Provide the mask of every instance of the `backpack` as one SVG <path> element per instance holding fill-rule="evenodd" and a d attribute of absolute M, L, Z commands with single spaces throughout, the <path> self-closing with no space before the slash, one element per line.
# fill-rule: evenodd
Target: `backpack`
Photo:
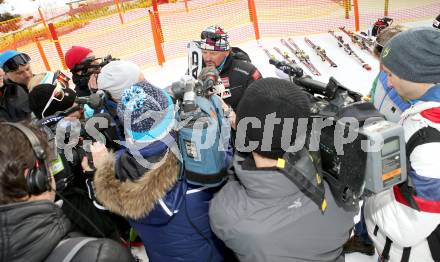
<path fill-rule="evenodd" d="M 220 185 L 226 178 L 226 169 L 229 161 L 228 158 L 230 127 L 229 122 L 223 120 L 224 117 L 220 99 L 217 95 L 212 95 L 209 99 L 197 96 L 196 101 L 200 111 L 194 118 L 179 129 L 178 134 L 178 141 L 187 180 L 190 184 L 203 186 L 214 187 Z"/>
<path fill-rule="evenodd" d="M 86 237 L 76 237 L 74 238 L 69 238 L 64 240 L 59 243 L 46 259 L 45 262 L 59 262 L 61 261 L 66 262 L 70 262 L 83 246 L 92 241 L 98 240 L 96 238 Z"/>
<path fill-rule="evenodd" d="M 440 142 L 440 132 L 436 129 L 432 127 L 428 126 L 421 129 L 417 131 L 411 136 L 406 144 L 406 155 L 408 163 L 408 170 L 411 170 L 411 166 L 409 162 L 410 156 L 414 149 L 418 146 L 424 144 L 435 142 Z M 416 210 L 421 211 L 414 198 L 416 192 L 411 178 L 408 174 L 407 180 L 399 186 L 399 189 L 404 198 L 406 199 L 410 207 Z M 428 245 L 431 253 L 431 255 L 434 261 L 440 261 L 440 224 L 427 238 Z M 389 253 L 393 242 L 390 238 L 386 237 L 386 242 L 383 251 L 381 255 L 386 262 L 389 257 Z M 405 262 L 409 261 L 411 251 L 411 247 L 404 247 L 401 262 Z M 377 235 L 378 226 L 376 225 L 374 230 L 374 234 Z"/>

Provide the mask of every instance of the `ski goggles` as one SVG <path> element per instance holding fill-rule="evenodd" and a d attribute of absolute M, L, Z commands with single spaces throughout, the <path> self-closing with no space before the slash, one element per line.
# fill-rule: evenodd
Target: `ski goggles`
<path fill-rule="evenodd" d="M 54 89 L 52 93 L 41 114 L 42 118 L 46 117 L 45 116 L 45 112 L 49 107 L 54 100 L 60 102 L 64 99 L 64 92 L 68 87 L 68 83 L 70 79 L 70 78 L 60 71 L 56 71 L 55 73 L 51 72 L 46 73 L 46 74 L 42 81 L 39 85 L 49 85 L 53 87 L 54 87 Z"/>
<path fill-rule="evenodd" d="M 11 58 L 4 63 L 2 68 L 4 72 L 9 73 L 7 72 L 12 72 L 18 70 L 20 66 L 23 66 L 28 64 L 31 59 L 27 54 L 21 53 Z"/>
<path fill-rule="evenodd" d="M 201 40 L 210 39 L 211 39 L 215 41 L 222 40 L 220 39 L 224 39 L 226 40 L 227 38 L 225 34 L 221 34 L 209 31 L 203 31 L 201 34 Z"/>

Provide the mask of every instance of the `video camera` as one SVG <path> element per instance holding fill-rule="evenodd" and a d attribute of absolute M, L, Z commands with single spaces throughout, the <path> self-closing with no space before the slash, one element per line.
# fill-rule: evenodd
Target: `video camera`
<path fill-rule="evenodd" d="M 194 113 L 197 109 L 197 97 L 201 98 L 205 98 L 209 95 L 213 93 L 218 93 L 214 90 L 220 81 L 219 72 L 214 68 L 204 68 L 201 72 L 197 80 L 189 75 L 185 75 L 178 81 L 172 83 L 171 88 L 171 92 L 176 100 L 182 105 L 183 113 L 187 114 L 191 112 Z"/>
<path fill-rule="evenodd" d="M 220 79 L 218 71 L 214 68 L 204 68 L 196 81 L 191 75 L 183 76 L 180 81 L 174 82 L 171 86 L 169 91 L 174 96 L 178 109 L 176 118 L 178 122 L 178 143 L 180 152 L 183 160 L 187 182 L 196 185 L 212 187 L 220 185 L 226 178 L 224 170 L 225 168 L 226 150 L 228 150 L 230 130 L 229 120 L 224 119 L 224 115 L 221 97 L 217 96 Z"/>
<path fill-rule="evenodd" d="M 101 72 L 100 71 L 100 69 L 112 61 L 119 60 L 119 59 L 114 58 L 110 55 L 108 55 L 102 58 L 97 58 L 93 56 L 88 57 L 84 59 L 81 63 L 75 65 L 71 70 L 71 72 L 85 77 L 89 77 L 92 74 Z"/>
<path fill-rule="evenodd" d="M 322 173 L 324 178 L 329 184 L 335 198 L 344 208 L 357 209 L 359 200 L 367 194 L 378 193 L 405 181 L 407 176 L 406 166 L 405 141 L 402 127 L 394 123 L 388 121 L 374 108 L 373 104 L 362 101 L 362 95 L 343 86 L 332 77 L 327 84 L 314 80 L 307 76 L 303 76 L 302 71 L 298 67 L 282 62 L 271 59 L 270 63 L 290 76 L 290 80 L 295 83 L 307 93 L 312 103 L 311 112 L 314 123 L 319 119 L 325 125 L 317 130 L 315 124 L 312 128 L 310 145 L 312 145 L 313 134 L 319 141 L 318 153 Z M 314 150 L 309 147 L 309 152 Z"/>
<path fill-rule="evenodd" d="M 86 156 L 89 162 L 89 167 L 94 168 L 93 161 L 90 151 L 90 145 L 94 142 L 98 141 L 104 144 L 107 140 L 105 133 L 109 125 L 104 125 L 95 118 L 96 121 L 88 123 L 79 120 L 67 119 L 63 113 L 60 112 L 52 116 L 47 117 L 36 122 L 35 125 L 45 131 L 49 139 L 54 145 L 58 158 L 50 167 L 57 170 L 51 170 L 56 182 L 56 188 L 58 192 L 62 192 L 72 184 L 75 177 L 75 173 L 82 172 L 81 161 Z M 94 117 L 101 117 L 100 120 L 111 121 L 110 117 L 106 114 L 99 114 Z"/>

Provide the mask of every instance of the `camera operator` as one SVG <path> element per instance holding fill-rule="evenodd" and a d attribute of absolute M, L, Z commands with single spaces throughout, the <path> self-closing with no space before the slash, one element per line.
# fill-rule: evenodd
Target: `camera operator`
<path fill-rule="evenodd" d="M 116 127 L 116 132 L 112 134 L 110 140 L 114 141 L 117 140 L 125 140 L 123 124 L 119 119 L 117 112 L 117 106 L 120 101 L 123 91 L 129 88 L 134 84 L 145 79 L 138 65 L 128 61 L 119 60 L 117 61 L 112 61 L 103 67 L 97 79 L 97 92 L 89 97 L 89 102 L 84 105 L 84 114 L 87 119 L 93 116 L 93 115 L 105 113 L 110 115 L 114 126 Z M 106 145 L 117 150 L 119 148 L 115 145 Z"/>
<path fill-rule="evenodd" d="M 101 68 L 114 59 L 110 56 L 102 58 L 97 58 L 91 49 L 79 46 L 72 46 L 72 48 L 67 51 L 65 55 L 65 59 L 67 67 L 69 68 L 72 74 L 72 80 L 75 85 L 75 90 L 78 97 L 88 96 L 92 93 L 96 91 L 97 87 L 97 77 L 100 72 Z"/>
<path fill-rule="evenodd" d="M 148 256 L 151 261 L 162 261 L 166 262 L 181 261 L 223 261 L 223 245 L 212 232 L 209 223 L 208 214 L 209 202 L 216 189 L 199 186 L 188 185 L 184 172 L 184 165 L 176 156 L 181 155 L 176 141 L 177 136 L 174 106 L 170 95 L 146 81 L 142 81 L 133 85 L 124 91 L 118 109 L 119 117 L 124 123 L 127 144 L 125 148 L 118 151 L 114 154 L 110 153 L 101 145 L 93 145 L 92 150 L 94 162 L 97 169 L 94 181 L 98 199 L 110 210 L 127 218 L 142 240 Z"/>
<path fill-rule="evenodd" d="M 13 124 L 6 122 L 0 124 L 0 130 L 3 140 L 0 147 L 0 226 L 3 232 L 0 237 L 0 253 L 2 261 L 12 262 L 17 261 L 28 261 L 32 262 L 49 261 L 113 261 L 124 262 L 133 261 L 129 251 L 118 243 L 109 239 L 85 237 L 75 230 L 68 218 L 54 202 L 55 196 L 55 183 L 47 161 L 53 157 L 49 148 L 48 142 L 43 132 L 28 124 L 19 123 Z"/>
<path fill-rule="evenodd" d="M 349 233 L 353 223 L 354 212 L 347 211 L 338 206 L 327 183 L 321 180 L 320 184 L 325 187 L 326 210 L 323 214 L 324 205 L 316 206 L 308 195 L 281 172 L 277 163 L 286 155 L 285 148 L 295 144 L 301 139 L 308 140 L 307 123 L 303 129 L 299 123 L 304 119 L 308 122 L 310 115 L 310 104 L 308 96 L 295 84 L 284 80 L 273 78 L 265 78 L 254 82 L 247 88 L 237 110 L 237 138 L 233 166 L 235 174 L 215 196 L 211 202 L 209 215 L 212 229 L 237 256 L 240 261 L 344 261 L 342 247 L 349 237 Z M 305 163 L 311 157 L 306 147 L 292 154 Z M 316 168 L 308 173 L 313 176 L 317 173 Z M 246 130 L 250 122 L 252 127 Z M 271 114 L 277 119 L 270 119 Z"/>
<path fill-rule="evenodd" d="M 412 106 L 402 113 L 399 123 L 403 126 L 405 133 L 407 159 L 409 163 L 408 181 L 401 186 L 395 186 L 366 200 L 365 207 L 365 220 L 369 234 L 383 261 L 439 261 L 440 212 L 440 191 L 438 171 L 440 167 L 438 159 L 438 153 L 440 149 L 440 84 L 440 31 L 436 29 L 423 27 L 410 29 L 395 36 L 385 45 L 381 54 L 381 61 L 388 78 L 388 85 L 393 87 L 402 98 L 409 102 Z"/>
<path fill-rule="evenodd" d="M 27 86 L 33 75 L 30 65 L 30 58 L 27 54 L 18 52 L 14 50 L 7 50 L 0 54 L 0 66 L 5 75 L 4 77 L 3 84 L 0 88 L 0 121 L 2 120 L 15 122 L 27 119 L 30 119 L 31 111 L 29 108 L 28 95 L 28 91 Z"/>
<path fill-rule="evenodd" d="M 82 217 L 77 215 L 76 211 L 69 205 L 63 205 L 62 209 L 77 228 L 89 236 L 102 236 L 111 237 L 119 240 L 118 231 L 114 222 L 118 218 L 107 211 L 102 209 L 93 202 L 94 198 L 92 186 L 86 184 L 87 179 L 92 179 L 93 172 L 83 172 L 81 165 L 85 151 L 81 146 L 77 145 L 71 148 L 72 155 L 72 159 L 68 161 L 65 150 L 58 145 L 60 157 L 57 164 L 62 167 L 60 173 L 55 175 L 58 191 L 77 208 L 83 211 L 95 226 L 92 225 Z M 82 117 L 82 111 L 80 107 L 75 104 L 76 93 L 68 87 L 68 83 L 61 78 L 60 73 L 47 72 L 41 81 L 32 81 L 39 84 L 32 87 L 29 96 L 30 107 L 40 123 L 48 128 L 52 136 L 55 136 L 59 126 L 77 121 Z M 67 141 L 74 140 L 74 138 L 68 137 Z M 41 79 L 41 74 L 34 77 Z M 78 142 L 85 138 L 80 137 Z"/>

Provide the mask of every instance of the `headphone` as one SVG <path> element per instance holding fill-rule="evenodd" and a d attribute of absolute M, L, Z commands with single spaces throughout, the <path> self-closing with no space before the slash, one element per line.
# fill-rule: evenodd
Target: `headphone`
<path fill-rule="evenodd" d="M 27 139 L 31 144 L 34 154 L 37 159 L 34 165 L 30 170 L 26 178 L 26 189 L 29 194 L 36 195 L 40 194 L 47 191 L 51 191 L 52 189 L 50 184 L 51 180 L 51 175 L 48 171 L 46 167 L 46 161 L 45 163 L 46 154 L 39 140 L 32 130 L 20 123 L 2 122 L 1 125 L 6 125 L 14 127 L 24 134 Z M 103 238 L 105 235 L 84 213 L 77 208 L 69 201 L 55 190 L 55 194 L 56 194 L 65 202 L 76 212 L 90 224 Z"/>
<path fill-rule="evenodd" d="M 30 169 L 28 174 L 26 177 L 26 189 L 29 194 L 36 195 L 40 194 L 47 191 L 51 191 L 50 178 L 50 174 L 47 170 L 45 161 L 46 155 L 42 146 L 36 135 L 27 127 L 20 123 L 15 123 L 5 122 L 1 125 L 6 125 L 11 126 L 19 130 L 27 139 L 30 143 L 32 147 L 34 155 L 36 159 L 34 166 Z"/>

